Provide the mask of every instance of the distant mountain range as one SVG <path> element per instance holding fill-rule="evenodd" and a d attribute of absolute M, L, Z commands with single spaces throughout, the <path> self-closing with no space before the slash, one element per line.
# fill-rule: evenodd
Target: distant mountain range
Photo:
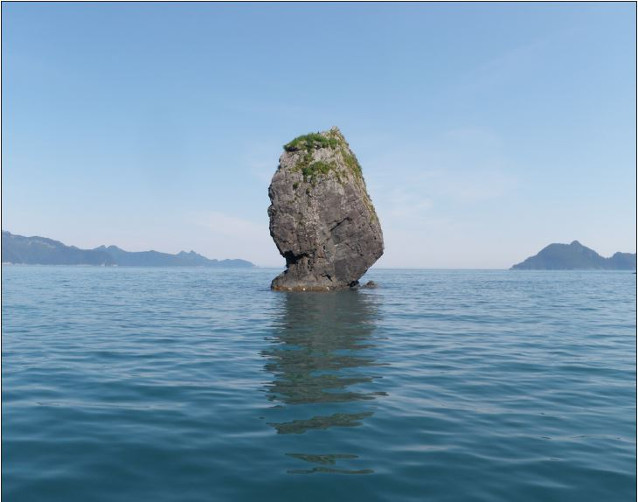
<path fill-rule="evenodd" d="M 636 270 L 636 254 L 616 252 L 611 258 L 604 258 L 593 250 L 584 246 L 577 241 L 573 241 L 570 245 L 566 244 L 553 243 L 544 248 L 536 255 L 528 258 L 524 261 L 513 266 L 512 269 L 523 270 L 565 270 L 590 269 L 613 270 Z"/>
<path fill-rule="evenodd" d="M 26 237 L 12 234 L 7 231 L 2 231 L 2 262 L 17 264 L 68 265 L 132 266 L 152 267 L 157 266 L 192 266 L 215 267 L 219 268 L 254 267 L 251 262 L 239 259 L 211 260 L 192 251 L 175 254 L 162 253 L 157 251 L 129 252 L 114 246 L 103 246 L 93 249 L 80 249 L 74 246 L 68 246 L 58 241 L 42 237 Z"/>

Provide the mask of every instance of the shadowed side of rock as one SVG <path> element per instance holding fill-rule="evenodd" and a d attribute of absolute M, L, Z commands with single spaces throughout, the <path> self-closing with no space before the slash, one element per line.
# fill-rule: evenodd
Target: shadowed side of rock
<path fill-rule="evenodd" d="M 359 279 L 383 253 L 383 237 L 379 221 L 367 191 L 359 163 L 342 134 L 336 127 L 328 131 L 300 136 L 286 145 L 269 188 L 270 206 L 268 210 L 270 221 L 270 232 L 281 254 L 286 260 L 286 270 L 272 281 L 271 287 L 276 290 L 333 290 L 356 286 Z"/>

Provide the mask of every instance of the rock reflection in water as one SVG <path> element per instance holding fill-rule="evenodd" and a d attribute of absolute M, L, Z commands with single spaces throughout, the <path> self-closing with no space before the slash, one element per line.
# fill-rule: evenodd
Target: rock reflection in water
<path fill-rule="evenodd" d="M 270 347 L 261 354 L 268 359 L 265 368 L 274 375 L 274 380 L 266 385 L 268 399 L 278 404 L 277 414 L 286 420 L 268 423 L 280 434 L 301 434 L 311 431 L 358 426 L 374 413 L 366 403 L 386 393 L 369 388 L 375 384 L 374 367 L 379 365 L 375 360 L 373 335 L 377 314 L 374 294 L 357 291 L 343 291 L 327 293 L 286 293 L 284 312 Z M 310 469 L 294 469 L 289 473 L 335 472 L 353 474 L 371 473 L 369 469 L 347 470 L 331 467 L 340 459 L 356 459 L 357 455 L 346 453 L 286 453 L 290 457 L 317 465 Z M 324 444 L 329 447 L 331 438 L 325 438 Z"/>

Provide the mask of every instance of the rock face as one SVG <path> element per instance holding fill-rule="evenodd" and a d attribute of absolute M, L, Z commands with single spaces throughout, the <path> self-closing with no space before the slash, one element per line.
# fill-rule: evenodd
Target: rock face
<path fill-rule="evenodd" d="M 383 253 L 383 237 L 379 221 L 367 191 L 359 163 L 339 129 L 335 127 L 325 132 L 301 136 L 286 144 L 269 189 L 271 204 L 268 210 L 270 221 L 270 232 L 281 254 L 286 260 L 286 270 L 272 281 L 271 288 L 277 290 L 332 290 L 358 286 L 358 280 Z"/>

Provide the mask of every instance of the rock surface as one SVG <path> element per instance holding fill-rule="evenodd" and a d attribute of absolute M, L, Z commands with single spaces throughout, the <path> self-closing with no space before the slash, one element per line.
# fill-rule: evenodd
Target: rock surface
<path fill-rule="evenodd" d="M 272 281 L 272 290 L 312 291 L 341 289 L 358 286 L 358 280 L 383 253 L 383 237 L 379 221 L 367 191 L 359 163 L 339 129 L 335 127 L 325 132 L 300 136 L 286 145 L 269 188 L 270 206 L 268 210 L 270 221 L 270 232 L 281 254 L 286 260 L 286 270 Z"/>

